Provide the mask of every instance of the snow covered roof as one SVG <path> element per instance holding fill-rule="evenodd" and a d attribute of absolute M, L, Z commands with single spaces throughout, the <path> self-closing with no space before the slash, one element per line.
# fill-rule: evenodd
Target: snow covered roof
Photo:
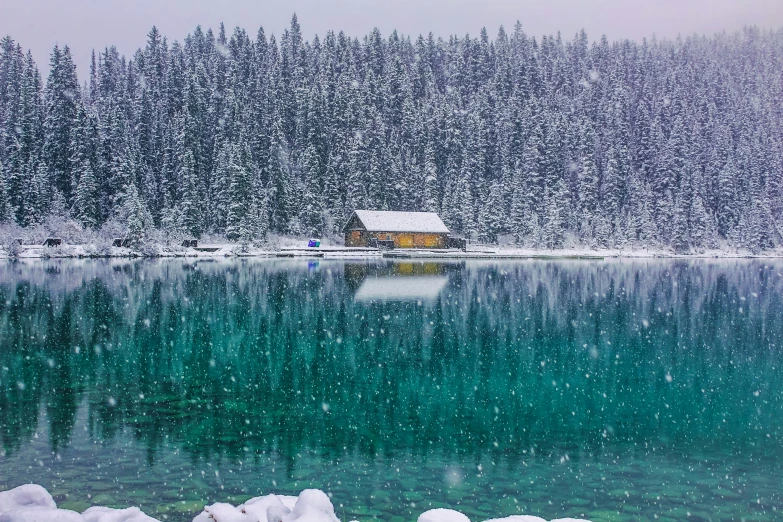
<path fill-rule="evenodd" d="M 402 232 L 425 233 L 449 233 L 449 230 L 437 214 L 430 212 L 408 212 L 355 210 L 355 214 L 364 226 L 368 232 Z"/>

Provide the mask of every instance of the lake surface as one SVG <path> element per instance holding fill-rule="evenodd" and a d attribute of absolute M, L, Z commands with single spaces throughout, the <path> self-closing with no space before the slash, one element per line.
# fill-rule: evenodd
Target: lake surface
<path fill-rule="evenodd" d="M 0 490 L 35 481 L 49 489 L 61 507 L 82 510 L 91 504 L 136 506 L 161 519 L 188 522 L 205 503 L 242 500 L 271 492 L 294 494 L 312 486 L 330 493 L 340 519 L 406 521 L 433 507 L 452 507 L 475 520 L 521 513 L 551 518 L 572 516 L 601 521 L 774 521 L 783 517 L 783 261 L 545 261 L 430 263 L 251 260 L 62 261 L 0 264 Z"/>

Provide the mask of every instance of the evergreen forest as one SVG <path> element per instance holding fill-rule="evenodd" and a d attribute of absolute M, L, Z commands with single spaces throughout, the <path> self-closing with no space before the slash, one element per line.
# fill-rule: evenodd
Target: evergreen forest
<path fill-rule="evenodd" d="M 143 242 L 153 230 L 171 237 L 221 235 L 232 241 L 262 241 L 270 234 L 334 236 L 354 209 L 437 211 L 453 233 L 484 243 L 501 243 L 551 249 L 571 245 L 605 248 L 658 247 L 685 253 L 716 248 L 741 248 L 757 252 L 783 245 L 783 32 L 749 28 L 736 33 L 662 40 L 625 41 L 589 40 L 587 35 L 530 37 L 519 24 L 510 31 L 451 37 L 383 35 L 377 29 L 359 39 L 332 31 L 306 42 L 295 15 L 282 35 L 196 28 L 183 42 L 170 41 L 153 27 L 143 48 L 124 58 L 114 46 L 93 52 L 88 78 L 80 78 L 69 47 L 54 47 L 43 75 L 32 55 L 10 37 L 0 40 L 0 223 L 29 228 L 54 217 L 72 220 L 85 230 L 120 225 L 130 237 Z"/>

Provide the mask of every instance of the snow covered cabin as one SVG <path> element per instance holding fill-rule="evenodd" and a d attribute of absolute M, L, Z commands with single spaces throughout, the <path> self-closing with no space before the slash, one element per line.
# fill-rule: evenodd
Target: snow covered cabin
<path fill-rule="evenodd" d="M 406 212 L 355 210 L 349 219 L 343 229 L 345 236 L 345 246 L 352 247 L 367 247 L 372 239 L 394 241 L 394 248 L 446 248 L 450 231 L 436 213 L 426 212 Z"/>

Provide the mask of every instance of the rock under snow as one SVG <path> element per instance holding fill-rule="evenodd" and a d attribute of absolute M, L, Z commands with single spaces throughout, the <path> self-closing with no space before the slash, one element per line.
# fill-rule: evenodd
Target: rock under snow
<path fill-rule="evenodd" d="M 536 516 L 524 515 L 514 515 L 507 517 L 487 520 L 483 522 L 548 522 L 544 519 Z"/>
<path fill-rule="evenodd" d="M 205 507 L 202 513 L 194 518 L 192 522 L 205 522 L 209 521 L 220 522 L 258 522 L 259 519 L 254 515 L 242 512 L 239 508 L 226 503 L 217 503 Z"/>
<path fill-rule="evenodd" d="M 49 507 L 33 506 L 14 508 L 0 515 L 0 522 L 84 522 L 84 518 L 77 512 Z"/>
<path fill-rule="evenodd" d="M 138 507 L 132 507 L 124 509 L 115 509 L 104 507 L 94 506 L 84 511 L 82 515 L 85 522 L 158 522 L 157 520 L 145 514 Z"/>
<path fill-rule="evenodd" d="M 275 506 L 279 509 L 284 510 L 283 513 L 288 513 L 293 509 L 299 497 L 291 496 L 269 494 L 265 496 L 257 497 L 250 499 L 238 507 L 244 513 L 254 515 L 259 522 L 268 522 L 267 513 L 268 508 Z"/>
<path fill-rule="evenodd" d="M 225 503 L 218 503 L 207 506 L 192 522 L 340 522 L 336 516 L 332 502 L 324 492 L 313 488 L 301 492 L 298 497 L 271 494 L 253 498 L 238 506 Z M 38 485 L 29 484 L 0 493 L 0 522 L 161 522 L 143 513 L 138 507 L 119 509 L 94 506 L 81 513 L 56 508 L 56 503 L 46 489 Z M 471 522 L 467 516 L 455 510 L 438 508 L 424 512 L 418 518 L 418 522 Z M 516 515 L 508 517 L 487 520 L 483 522 L 547 522 L 540 517 L 525 515 Z M 549 522 L 590 522 L 582 519 L 561 518 Z"/>
<path fill-rule="evenodd" d="M 10 511 L 16 508 L 33 507 L 38 507 L 55 508 L 56 504 L 51 496 L 46 489 L 39 485 L 33 484 L 27 484 L 4 492 L 0 492 L 0 514 Z"/>
<path fill-rule="evenodd" d="M 339 522 L 335 514 L 333 506 L 328 496 L 322 491 L 315 489 L 309 489 L 301 492 L 293 508 L 290 512 L 286 513 L 274 506 L 267 510 L 267 522 Z"/>
<path fill-rule="evenodd" d="M 418 518 L 418 522 L 471 522 L 467 516 L 460 512 L 448 509 L 439 508 L 427 511 L 421 514 Z"/>
<path fill-rule="evenodd" d="M 219 522 L 340 522 L 335 515 L 333 506 L 327 495 L 319 490 L 312 489 L 302 491 L 298 497 L 271 495 L 254 498 L 239 506 L 235 507 L 229 504 L 219 503 L 205 507 L 203 512 L 194 518 L 192 522 L 206 522 L 210 521 Z"/>
<path fill-rule="evenodd" d="M 135 507 L 124 509 L 114 509 L 103 507 L 91 507 L 82 514 L 69 510 L 57 509 L 55 501 L 45 488 L 39 485 L 28 484 L 0 493 L 0 522 L 160 522 L 155 519 L 146 515 Z"/>

